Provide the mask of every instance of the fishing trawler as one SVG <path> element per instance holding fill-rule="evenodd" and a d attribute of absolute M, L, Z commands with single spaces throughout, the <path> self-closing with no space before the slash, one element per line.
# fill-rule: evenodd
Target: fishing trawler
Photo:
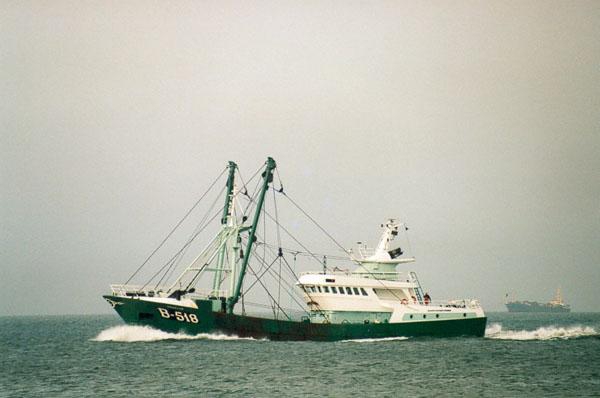
<path fill-rule="evenodd" d="M 560 287 L 557 290 L 554 299 L 546 303 L 541 303 L 534 301 L 515 301 L 517 300 L 508 301 L 508 293 L 506 296 L 507 300 L 505 304 L 509 312 L 542 312 L 563 313 L 567 313 L 571 311 L 570 305 L 564 303 L 561 292 Z"/>
<path fill-rule="evenodd" d="M 311 251 L 280 223 L 276 204 L 272 213 L 267 211 L 265 204 L 268 190 L 273 192 L 273 199 L 284 197 L 339 246 L 329 233 L 324 229 L 285 192 L 280 179 L 278 188 L 273 187 L 276 162 L 268 157 L 253 195 L 248 194 L 249 181 L 238 188 L 236 181 L 237 164 L 230 162 L 223 174 L 228 170 L 224 206 L 215 215 L 220 214 L 218 232 L 172 283 L 164 284 L 181 255 L 207 226 L 208 222 L 201 223 L 185 245 L 144 285 L 130 285 L 130 280 L 147 264 L 148 258 L 125 284 L 111 285 L 111 293 L 103 296 L 127 324 L 150 326 L 168 332 L 193 334 L 204 333 L 217 333 L 274 340 L 309 340 L 330 341 L 352 339 L 427 336 L 484 336 L 487 317 L 476 299 L 434 300 L 423 289 L 415 271 L 395 269 L 415 262 L 414 257 L 405 256 L 401 248 L 391 246 L 399 234 L 409 229 L 393 218 L 381 225 L 383 231 L 378 244 L 373 250 L 363 245 L 356 250 L 343 250 L 345 264 L 352 264 L 353 269 L 327 266 L 327 261 L 336 258 L 331 255 L 321 257 Z M 272 314 L 249 314 L 245 308 L 251 303 L 245 298 L 256 285 L 264 287 Z M 281 289 L 290 287 L 289 296 L 304 311 L 296 319 L 291 310 L 283 307 Z M 318 262 L 320 269 L 316 271 L 297 273 L 296 260 L 301 256 Z M 273 246 L 267 242 L 265 226 L 267 219 L 277 228 L 277 242 Z M 284 247 L 281 239 L 284 234 L 297 246 L 292 249 Z M 281 278 L 286 272 L 292 279 L 291 284 Z M 202 281 L 209 287 L 201 288 Z M 245 208 L 239 203 L 247 201 Z"/>

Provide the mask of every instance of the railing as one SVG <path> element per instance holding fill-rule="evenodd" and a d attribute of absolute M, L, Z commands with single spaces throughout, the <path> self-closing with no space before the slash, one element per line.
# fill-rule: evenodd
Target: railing
<path fill-rule="evenodd" d="M 411 283 L 417 283 L 418 281 L 414 278 L 412 276 L 410 272 L 385 272 L 375 271 L 365 272 L 361 272 L 346 270 L 329 270 L 325 273 L 328 275 L 340 275 L 373 279 L 380 279 L 397 281 L 401 281 Z M 323 271 L 309 271 L 300 273 L 300 276 L 304 275 L 308 275 L 323 274 Z"/>
<path fill-rule="evenodd" d="M 130 285 L 116 284 L 110 286 L 113 294 L 118 296 L 143 297 L 169 297 L 168 291 L 169 287 L 165 286 L 147 287 L 140 285 Z M 229 291 L 225 290 L 199 289 L 197 287 L 193 293 L 186 293 L 184 297 L 191 298 L 224 297 L 227 297 Z"/>
<path fill-rule="evenodd" d="M 469 308 L 473 309 L 476 308 L 480 308 L 481 306 L 478 300 L 474 299 L 455 299 L 451 300 L 432 300 L 427 303 L 423 302 L 423 306 L 424 305 L 432 307 L 457 308 Z M 409 301 L 405 305 L 418 304 L 420 303 L 413 303 Z"/>
<path fill-rule="evenodd" d="M 191 294 L 188 294 L 188 296 L 199 296 L 204 298 L 209 297 L 226 297 L 229 295 L 229 291 L 227 290 L 202 289 L 196 288 L 195 292 Z"/>
<path fill-rule="evenodd" d="M 119 284 L 110 285 L 111 290 L 114 295 L 123 296 L 130 296 L 134 295 L 147 296 L 159 296 L 168 289 L 166 286 L 159 286 L 155 288 L 146 287 L 141 285 L 131 285 Z"/>
<path fill-rule="evenodd" d="M 375 248 L 371 248 L 361 247 L 363 248 L 358 248 L 358 251 L 363 260 L 364 259 L 365 259 L 372 256 L 376 253 L 376 249 Z"/>

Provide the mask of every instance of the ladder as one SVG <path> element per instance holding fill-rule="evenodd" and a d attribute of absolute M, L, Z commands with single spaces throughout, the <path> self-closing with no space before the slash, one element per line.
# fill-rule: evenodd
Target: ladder
<path fill-rule="evenodd" d="M 418 287 L 413 290 L 415 290 L 415 294 L 419 303 L 423 305 L 423 301 L 422 296 L 423 296 L 422 292 L 422 288 L 418 279 L 415 272 L 410 272 L 411 279 L 416 282 Z"/>

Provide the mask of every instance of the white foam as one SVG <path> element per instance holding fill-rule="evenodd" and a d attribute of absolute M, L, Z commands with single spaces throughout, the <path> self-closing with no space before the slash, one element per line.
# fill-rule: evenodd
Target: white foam
<path fill-rule="evenodd" d="M 202 333 L 195 335 L 190 335 L 182 333 L 169 333 L 146 326 L 137 326 L 125 325 L 112 327 L 102 331 L 92 340 L 102 342 L 106 341 L 121 342 L 149 342 L 165 340 L 253 340 L 257 340 L 252 338 L 245 338 L 222 334 L 214 334 Z"/>
<path fill-rule="evenodd" d="M 540 327 L 534 330 L 503 330 L 501 324 L 495 323 L 490 325 L 486 329 L 485 334 L 485 338 L 505 340 L 519 340 L 523 341 L 530 340 L 535 340 L 572 339 L 581 337 L 594 336 L 599 334 L 593 327 L 583 326 L 558 327 L 554 326 Z"/>
<path fill-rule="evenodd" d="M 343 340 L 340 342 L 347 342 L 366 343 L 378 342 L 393 341 L 406 340 L 409 338 L 407 337 L 387 337 L 385 338 L 373 338 L 357 339 L 353 339 Z"/>

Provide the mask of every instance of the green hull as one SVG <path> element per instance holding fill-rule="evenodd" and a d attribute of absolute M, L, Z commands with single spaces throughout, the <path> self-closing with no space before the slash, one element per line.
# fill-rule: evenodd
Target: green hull
<path fill-rule="evenodd" d="M 420 321 L 401 323 L 357 323 L 335 324 L 313 323 L 306 321 L 297 321 L 279 320 L 232 314 L 213 309 L 220 302 L 210 300 L 195 300 L 199 309 L 194 309 L 144 301 L 134 298 L 127 298 L 109 295 L 103 297 L 111 302 L 117 312 L 127 324 L 148 326 L 168 332 L 177 333 L 181 332 L 193 335 L 201 333 L 220 333 L 242 337 L 265 338 L 272 340 L 301 340 L 332 341 L 350 339 L 429 336 L 436 337 L 473 336 L 480 337 L 484 336 L 487 317 L 452 320 Z"/>

